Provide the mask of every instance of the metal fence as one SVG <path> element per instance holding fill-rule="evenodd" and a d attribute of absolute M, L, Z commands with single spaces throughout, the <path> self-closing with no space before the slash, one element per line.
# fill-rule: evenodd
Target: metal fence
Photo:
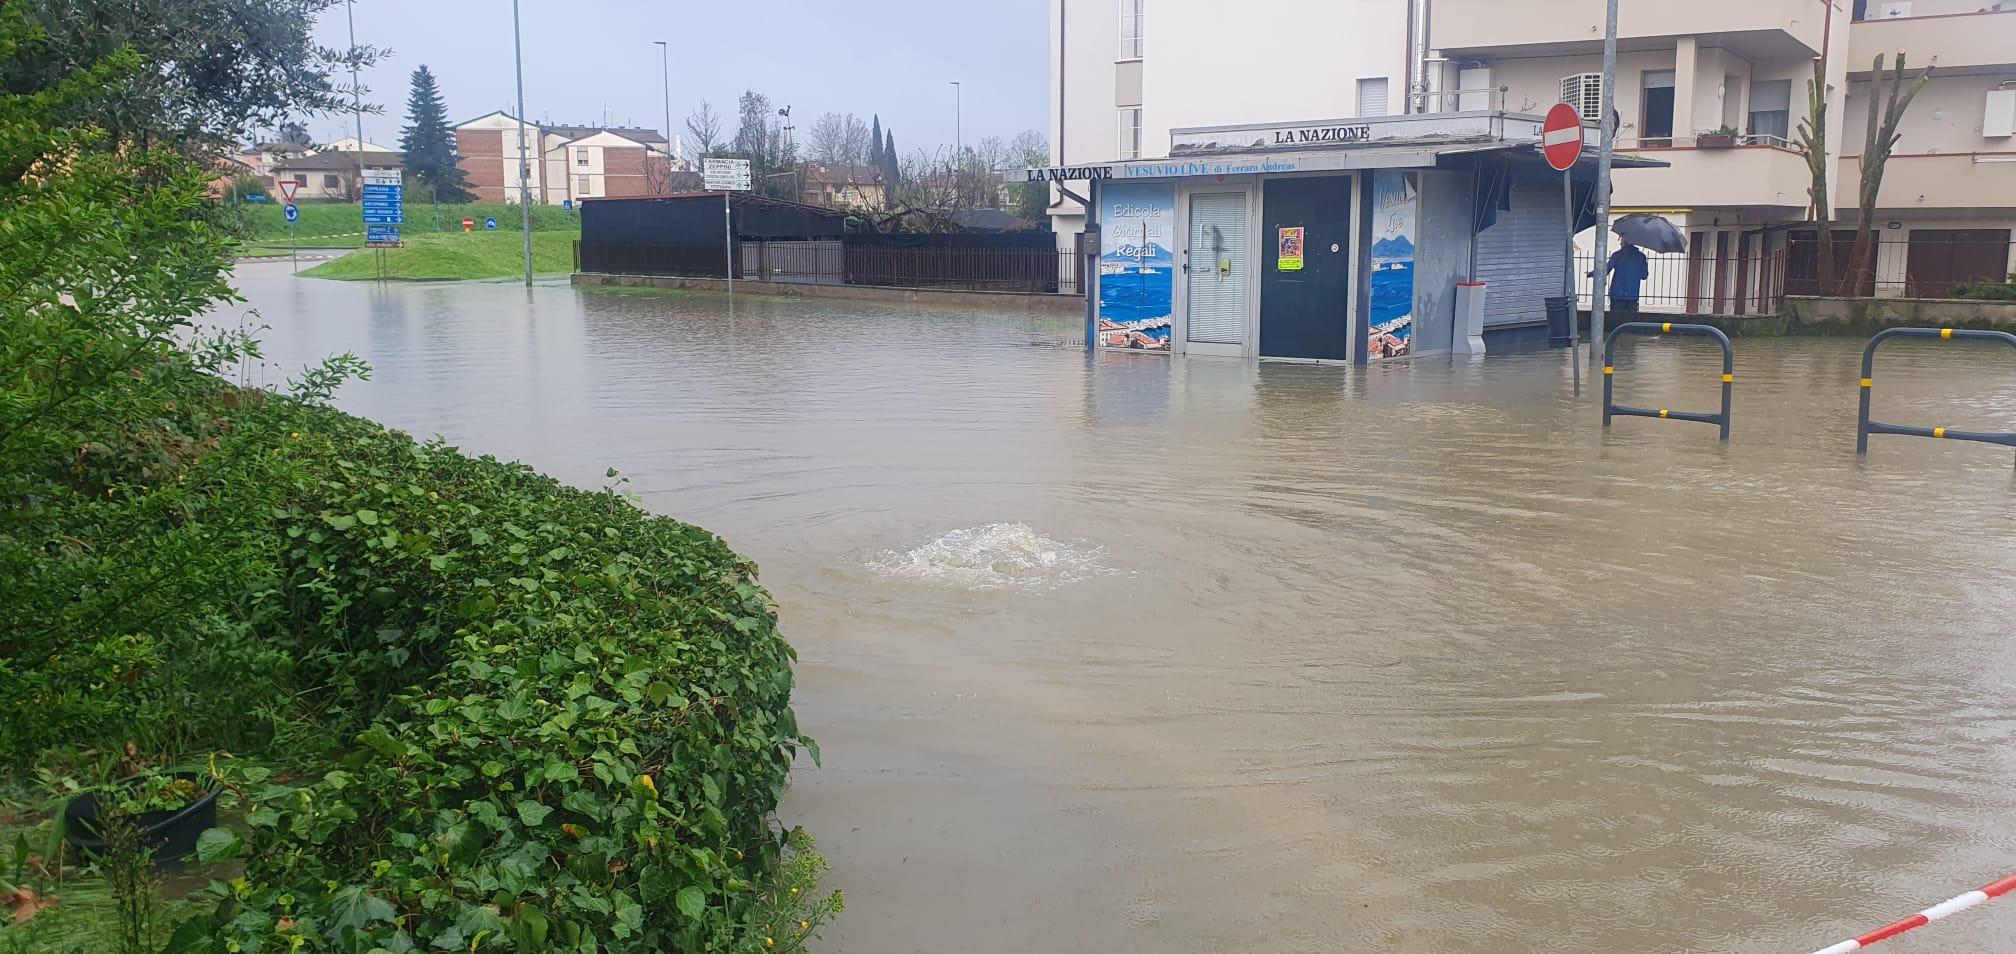
<path fill-rule="evenodd" d="M 798 284 L 862 285 L 880 287 L 1070 295 L 1083 295 L 1082 264 L 1076 252 L 1054 248 L 999 250 L 854 246 L 831 240 L 795 241 L 743 241 L 737 242 L 737 279 Z M 586 272 L 708 278 L 722 278 L 726 253 L 722 245 L 595 243 L 576 242 L 577 269 Z"/>
<path fill-rule="evenodd" d="M 591 273 L 672 276 L 721 279 L 727 269 L 727 251 L 721 243 L 597 243 L 576 241 L 576 260 L 578 270 Z M 742 267 L 738 264 L 736 278 L 745 278 Z"/>
<path fill-rule="evenodd" d="M 1640 309 L 1646 312 L 1672 314 L 1727 315 L 1776 314 L 1786 293 L 1786 253 L 1782 250 L 1716 259 L 1691 259 L 1684 255 L 1648 255 L 1648 275 L 1640 289 Z M 1594 256 L 1586 253 L 1577 255 L 1576 266 L 1580 307 L 1587 309 L 1592 304 Z"/>
<path fill-rule="evenodd" d="M 1819 274 L 1819 243 L 1813 232 L 1754 233 L 1686 253 L 1648 256 L 1649 275 L 1641 287 L 1640 310 L 1653 313 L 1740 316 L 1778 313 L 1785 296 L 1905 298 L 1952 298 L 1960 285 L 2008 282 L 2016 267 L 2007 230 L 1918 230 L 1896 238 L 1880 237 L 1866 246 L 1865 258 L 1853 263 L 1853 234 L 1837 231 L 1832 245 L 1833 278 L 1823 283 Z M 1593 254 L 1578 253 L 1576 268 L 1580 303 L 1585 309 L 1591 304 Z"/>

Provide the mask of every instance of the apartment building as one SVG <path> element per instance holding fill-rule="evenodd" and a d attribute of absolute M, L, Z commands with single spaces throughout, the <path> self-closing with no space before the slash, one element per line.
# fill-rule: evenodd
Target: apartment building
<path fill-rule="evenodd" d="M 673 192 L 674 173 L 686 170 L 687 162 L 677 157 L 677 145 L 655 130 L 637 127 L 564 125 L 525 123 L 500 110 L 455 126 L 459 161 L 478 200 L 516 202 L 527 193 L 535 203 L 555 205 L 590 198 L 661 195 Z M 525 188 L 521 189 L 518 171 L 521 158 L 526 168 Z"/>
<path fill-rule="evenodd" d="M 1690 235 L 1682 310 L 1731 313 L 1800 266 L 1799 241 L 1811 242 L 1808 169 L 1795 144 L 1817 58 L 1826 63 L 1833 202 L 1854 215 L 1874 55 L 1908 49 L 1913 65 L 1938 59 L 1934 79 L 1913 105 L 1886 175 L 1874 228 L 1882 239 L 1878 294 L 1923 293 L 1951 280 L 2016 269 L 2008 247 L 2016 200 L 2016 0 L 1622 0 L 1615 96 L 1620 156 L 1653 161 L 1617 172 L 1614 207 L 1665 214 Z M 1052 0 L 1051 9 L 1053 148 L 1058 165 L 1172 156 L 1172 130 L 1317 117 L 1492 113 L 1525 117 L 1571 101 L 1594 129 L 1599 114 L 1605 0 L 1280 0 L 1262 16 L 1232 17 L 1200 0 Z M 1083 189 L 1054 188 L 1052 213 L 1064 238 L 1084 227 Z M 1483 256 L 1470 277 L 1505 283 L 1536 264 Z M 1527 183 L 1512 207 L 1544 201 L 1541 183 Z M 1963 244 L 1965 265 L 1950 261 Z"/>

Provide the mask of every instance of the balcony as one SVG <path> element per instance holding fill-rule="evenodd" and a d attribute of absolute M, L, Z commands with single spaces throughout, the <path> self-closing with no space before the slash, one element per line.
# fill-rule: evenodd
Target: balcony
<path fill-rule="evenodd" d="M 1899 49 L 1910 54 L 1908 63 L 1923 66 L 1936 54 L 1938 73 L 1949 75 L 2016 64 L 2016 10 L 1867 20 L 1855 22 L 1850 31 L 1849 69 L 1856 74 L 1867 74 L 1877 54 L 1886 55 L 1886 67 L 1893 63 Z"/>
<path fill-rule="evenodd" d="M 1894 155 L 1886 165 L 1878 210 L 1892 213 L 1913 210 L 1972 210 L 1984 208 L 2006 208 L 2016 200 L 2016 152 L 2008 153 L 1962 153 L 1919 155 Z M 1860 156 L 1849 156 L 1840 159 L 1834 187 L 1836 208 L 1850 212 L 1859 204 Z"/>
<path fill-rule="evenodd" d="M 1620 50 L 1630 51 L 1667 46 L 1674 37 L 1713 34 L 1722 45 L 1748 58 L 1804 58 L 1817 54 L 1822 46 L 1827 0 L 1621 0 L 1619 23 Z M 1567 55 L 1601 51 L 1605 14 L 1605 0 L 1438 0 L 1433 6 L 1432 43 L 1446 53 L 1476 56 L 1522 56 Z"/>
<path fill-rule="evenodd" d="M 1802 155 L 1778 140 L 1759 140 L 1728 148 L 1700 148 L 1689 145 L 1669 147 L 1620 148 L 1620 154 L 1667 161 L 1672 168 L 1618 171 L 1614 204 L 1622 208 L 1737 208 L 1774 209 L 1786 214 L 1795 214 L 1807 205 L 1810 177 Z"/>

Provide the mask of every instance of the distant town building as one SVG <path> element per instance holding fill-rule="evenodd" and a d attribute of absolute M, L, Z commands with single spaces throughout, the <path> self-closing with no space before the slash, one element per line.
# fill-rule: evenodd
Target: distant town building
<path fill-rule="evenodd" d="M 312 151 L 319 152 L 360 152 L 359 141 L 356 137 L 345 137 L 328 143 L 324 143 L 314 147 Z M 392 153 L 400 150 L 365 140 L 362 144 L 361 151 L 368 153 Z"/>
<path fill-rule="evenodd" d="M 361 192 L 358 152 L 321 151 L 302 155 L 275 157 L 270 177 L 276 188 L 280 181 L 291 180 L 296 184 L 296 200 L 354 200 Z M 376 152 L 368 150 L 362 153 L 364 170 L 403 169 L 404 154 L 390 151 Z"/>
<path fill-rule="evenodd" d="M 807 204 L 859 211 L 879 211 L 888 208 L 888 189 L 875 166 L 864 164 L 808 162 L 801 164 L 801 200 Z"/>
<path fill-rule="evenodd" d="M 517 202 L 527 193 L 533 203 L 555 205 L 571 199 L 665 195 L 677 191 L 691 166 L 678 156 L 679 145 L 654 129 L 618 126 L 589 126 L 525 123 L 499 110 L 455 126 L 459 163 L 468 177 L 469 186 L 479 201 Z M 521 189 L 519 166 L 525 167 L 525 182 Z"/>

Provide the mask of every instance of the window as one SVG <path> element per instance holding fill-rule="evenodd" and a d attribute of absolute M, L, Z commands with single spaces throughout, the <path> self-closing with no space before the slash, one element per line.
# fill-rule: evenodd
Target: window
<path fill-rule="evenodd" d="M 589 194 L 592 190 L 592 181 L 590 177 L 586 176 L 577 176 L 576 191 L 577 194 Z"/>
<path fill-rule="evenodd" d="M 580 147 L 575 149 L 575 164 L 578 166 L 586 166 L 590 164 L 589 153 L 589 149 L 584 147 Z"/>
<path fill-rule="evenodd" d="M 334 190 L 341 188 L 341 181 L 339 176 L 335 174 L 324 174 L 322 187 L 326 190 Z"/>
<path fill-rule="evenodd" d="M 1119 108 L 1119 137 L 1120 159 L 1136 159 L 1142 155 L 1142 108 L 1138 106 Z"/>
<path fill-rule="evenodd" d="M 1145 0 L 1119 0 L 1120 22 L 1118 59 L 1136 59 L 1143 56 L 1143 20 Z"/>
<path fill-rule="evenodd" d="M 1597 121 L 1601 116 L 1601 73 L 1585 73 L 1565 77 L 1560 81 L 1561 101 L 1574 106 L 1584 121 Z"/>
<path fill-rule="evenodd" d="M 1672 145 L 1675 98 L 1675 72 L 1671 70 L 1644 70 L 1639 137 L 1642 146 L 1667 146 Z"/>
<path fill-rule="evenodd" d="M 1357 81 L 1357 117 L 1376 117 L 1389 115 L 1388 79 L 1383 77 L 1361 79 Z"/>
<path fill-rule="evenodd" d="M 1782 140 L 1789 138 L 1791 79 L 1753 82 L 1750 87 L 1747 131 L 1750 135 L 1775 137 Z"/>

